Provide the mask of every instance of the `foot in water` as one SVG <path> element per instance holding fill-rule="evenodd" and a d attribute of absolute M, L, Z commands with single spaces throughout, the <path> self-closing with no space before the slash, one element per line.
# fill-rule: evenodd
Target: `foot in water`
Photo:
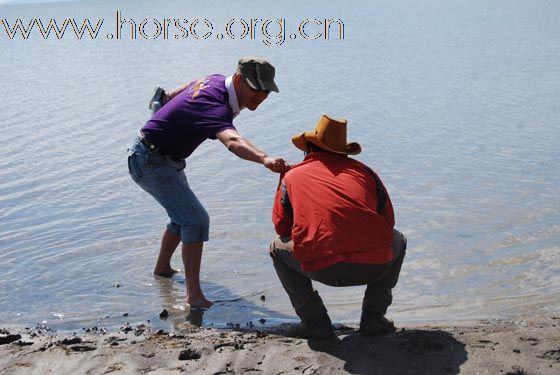
<path fill-rule="evenodd" d="M 180 273 L 181 271 L 180 269 L 176 269 L 169 267 L 169 268 L 158 270 L 160 269 L 155 269 L 154 271 L 154 275 L 170 278 L 177 273 Z"/>
<path fill-rule="evenodd" d="M 187 296 L 185 299 L 185 304 L 190 307 L 193 308 L 201 308 L 206 309 L 211 307 L 214 303 L 208 300 L 202 295 L 195 298 L 196 297 Z"/>

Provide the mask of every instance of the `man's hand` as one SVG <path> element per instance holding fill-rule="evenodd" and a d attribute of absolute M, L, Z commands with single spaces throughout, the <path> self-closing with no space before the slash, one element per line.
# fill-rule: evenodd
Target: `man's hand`
<path fill-rule="evenodd" d="M 282 158 L 270 157 L 267 157 L 263 158 L 263 165 L 267 168 L 276 173 L 282 173 L 287 171 L 290 167 L 288 163 L 283 159 Z"/>

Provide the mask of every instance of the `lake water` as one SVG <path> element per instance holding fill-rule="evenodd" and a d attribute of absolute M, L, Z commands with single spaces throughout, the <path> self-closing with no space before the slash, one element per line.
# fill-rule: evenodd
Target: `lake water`
<path fill-rule="evenodd" d="M 161 281 L 151 275 L 166 217 L 162 209 L 127 176 L 126 150 L 149 115 L 147 103 L 156 83 L 171 88 L 211 73 L 233 74 L 239 56 L 262 55 L 275 64 L 280 94 L 272 94 L 256 112 L 245 111 L 235 120 L 239 131 L 264 150 L 296 164 L 303 156 L 290 142 L 291 135 L 313 128 L 322 113 L 349 119 L 349 140 L 360 142 L 364 151 L 356 158 L 376 169 L 389 189 L 395 208 L 397 225 L 408 237 L 409 249 L 389 313 L 398 322 L 510 317 L 560 313 L 560 1 L 460 0 L 330 2 L 292 0 L 270 4 L 250 0 L 237 7 L 226 1 L 198 2 L 168 1 L 164 6 L 148 1 L 86 1 L 0 4 L 0 80 L 2 156 L 0 160 L 0 325 L 46 324 L 63 331 L 96 325 L 115 330 L 126 321 L 170 328 L 185 321 L 183 276 Z M 211 215 L 211 240 L 205 246 L 202 269 L 203 287 L 208 297 L 218 303 L 204 315 L 204 325 L 223 326 L 229 323 L 275 324 L 296 319 L 271 264 L 267 247 L 275 234 L 271 222 L 271 204 L 278 177 L 259 165 L 237 159 L 217 141 L 207 141 L 186 161 L 189 182 Z M 36 26 L 27 39 L 17 36 L 11 41 L 5 28 L 20 18 L 26 27 L 31 19 L 56 19 L 60 27 L 65 18 L 104 20 L 97 38 L 77 40 L 70 27 L 60 41 L 52 35 L 45 41 Z M 359 319 L 363 287 L 334 289 L 317 285 L 334 321 L 349 323 Z M 172 26 L 166 39 L 156 30 L 165 18 L 188 19 L 199 39 Z M 116 40 L 116 11 L 122 19 L 146 20 L 144 31 L 134 41 L 126 23 Z M 324 19 L 340 19 L 344 25 L 344 40 L 334 26 L 327 41 L 321 34 Z M 242 20 L 263 20 L 244 39 Z M 281 35 L 267 40 L 260 27 L 268 19 L 269 35 Z M 165 307 L 172 316 L 163 322 L 157 315 Z M 298 25 L 309 18 L 304 35 L 298 33 Z M 232 19 L 231 36 L 222 31 Z M 286 29 L 283 40 L 279 20 L 283 18 Z M 177 252 L 173 265 L 182 265 Z"/>

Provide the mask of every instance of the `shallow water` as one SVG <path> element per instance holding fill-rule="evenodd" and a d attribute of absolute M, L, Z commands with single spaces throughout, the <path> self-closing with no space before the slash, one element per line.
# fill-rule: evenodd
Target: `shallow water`
<path fill-rule="evenodd" d="M 289 27 L 306 18 L 341 18 L 345 27 L 345 39 L 287 40 L 281 46 L 267 46 L 260 39 L 107 40 L 105 30 L 97 40 L 43 39 L 37 34 L 10 41 L 0 26 L 0 98 L 2 102 L 2 155 L 0 166 L 0 323 L 30 325 L 41 323 L 67 330 L 96 325 L 112 329 L 128 321 L 166 327 L 184 322 L 186 313 L 181 306 L 184 289 L 183 276 L 161 281 L 151 274 L 166 219 L 163 210 L 128 178 L 125 150 L 149 115 L 146 104 L 156 83 L 170 88 L 210 73 L 232 74 L 238 57 L 251 54 L 268 57 L 276 66 L 280 94 L 272 94 L 255 113 L 244 112 L 235 120 L 238 129 L 260 148 L 296 163 L 303 156 L 290 144 L 291 135 L 312 128 L 322 113 L 349 119 L 349 140 L 360 142 L 364 150 L 357 158 L 377 170 L 388 188 L 395 207 L 397 225 L 408 237 L 409 249 L 389 314 L 399 321 L 500 318 L 531 314 L 551 314 L 560 312 L 560 173 L 560 58 L 560 3 L 553 1 L 398 1 L 359 2 L 350 7 L 316 1 L 283 5 L 250 2 L 243 11 L 224 1 L 197 5 L 172 0 L 163 10 L 146 1 L 113 3 L 101 1 L 0 5 L 0 19 L 105 18 L 107 28 L 113 26 L 117 9 L 127 18 L 206 17 L 217 27 L 234 18 L 285 18 Z M 186 163 L 189 182 L 211 215 L 211 241 L 206 244 L 201 278 L 208 297 L 219 302 L 204 315 L 204 325 L 223 326 L 228 323 L 276 324 L 295 318 L 266 252 L 274 235 L 269 212 L 278 177 L 258 165 L 236 159 L 217 142 L 206 141 Z M 359 316 L 363 287 L 336 289 L 317 286 L 335 322 L 355 322 Z M 172 314 L 165 322 L 157 317 L 164 307 Z M 179 254 L 173 264 L 180 266 Z"/>

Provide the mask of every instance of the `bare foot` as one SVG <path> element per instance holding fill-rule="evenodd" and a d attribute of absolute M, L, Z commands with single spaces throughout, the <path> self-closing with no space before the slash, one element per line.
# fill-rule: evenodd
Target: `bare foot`
<path fill-rule="evenodd" d="M 208 300 L 203 296 L 200 296 L 196 298 L 192 298 L 188 295 L 185 299 L 185 304 L 193 308 L 206 308 L 204 309 L 210 308 L 213 304 L 214 303 Z"/>
<path fill-rule="evenodd" d="M 180 272 L 180 270 L 178 269 L 174 269 L 170 267 L 169 268 L 163 269 L 162 270 L 156 269 L 154 271 L 154 275 L 163 276 L 161 277 L 166 277 L 170 278 L 171 277 L 175 274 Z"/>

